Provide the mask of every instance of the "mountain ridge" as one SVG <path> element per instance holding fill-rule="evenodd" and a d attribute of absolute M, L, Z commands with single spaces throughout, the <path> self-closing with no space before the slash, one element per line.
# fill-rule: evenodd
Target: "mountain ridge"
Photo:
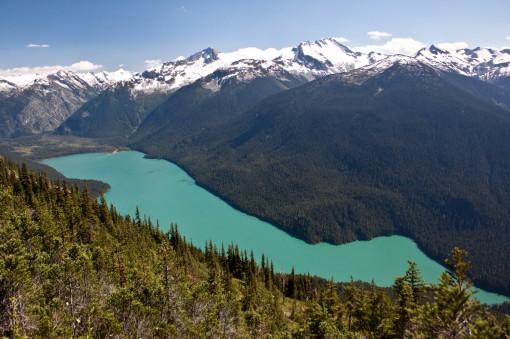
<path fill-rule="evenodd" d="M 145 96 L 159 98 L 169 96 L 180 88 L 215 74 L 227 74 L 230 79 L 235 77 L 239 81 L 250 81 L 254 78 L 269 75 L 281 81 L 298 78 L 302 81 L 309 81 L 333 74 L 348 72 L 373 65 L 384 60 L 393 60 L 410 57 L 397 55 L 389 56 L 374 52 L 364 53 L 353 51 L 334 38 L 324 38 L 313 42 L 305 41 L 293 47 L 278 49 L 243 48 L 229 53 L 219 52 L 213 48 L 207 48 L 194 54 L 187 58 L 179 58 L 148 69 L 142 72 L 132 72 L 121 69 L 114 72 L 104 72 L 80 74 L 69 71 L 59 70 L 50 74 L 25 74 L 17 76 L 0 77 L 0 102 L 4 109 L 0 113 L 4 121 L 9 121 L 0 132 L 0 136 L 7 137 L 53 131 L 84 104 L 106 90 L 128 87 L 132 101 L 137 101 L 136 97 L 141 95 L 143 101 L 148 102 Z M 421 49 L 411 57 L 441 70 L 452 71 L 484 80 L 505 88 L 510 88 L 510 50 L 504 49 L 481 48 L 446 51 L 432 45 Z M 218 90 L 222 88 L 211 81 L 209 89 Z M 226 80 L 218 78 L 217 84 Z M 146 113 L 138 112 L 140 116 Z"/>
<path fill-rule="evenodd" d="M 146 80 L 160 80 L 161 90 L 173 90 L 210 74 L 220 68 L 233 66 L 244 60 L 272 61 L 291 70 L 301 73 L 307 73 L 306 70 L 316 78 L 329 74 L 340 73 L 371 64 L 393 55 L 386 55 L 376 52 L 362 53 L 353 51 L 334 38 L 325 38 L 312 42 L 307 41 L 299 43 L 297 46 L 278 49 L 271 48 L 264 50 L 253 47 L 243 48 L 233 52 L 222 52 L 210 47 L 196 53 L 186 58 L 181 57 L 164 63 L 157 67 L 152 67 L 140 72 L 132 72 L 121 69 L 112 72 L 84 73 L 74 73 L 92 87 L 101 89 L 128 81 L 135 82 L 137 91 L 147 91 L 154 90 L 154 86 L 148 86 L 151 82 Z M 434 45 L 430 45 L 417 51 L 412 57 L 443 70 L 452 70 L 465 75 L 475 75 L 481 79 L 492 80 L 510 75 L 510 49 L 483 48 L 479 47 L 471 49 L 465 48 L 452 51 L 441 49 Z M 12 87 L 23 88 L 39 81 L 49 74 L 23 74 L 24 75 L 0 77 L 0 93 Z M 61 73 L 73 74 L 73 72 L 59 70 L 50 74 L 57 76 Z M 187 77 L 181 74 L 191 67 L 195 68 Z M 196 67 L 213 66 L 213 67 L 197 72 Z"/>
<path fill-rule="evenodd" d="M 433 258 L 441 258 L 451 245 L 468 247 L 473 256 L 475 278 L 488 289 L 509 292 L 504 244 L 510 242 L 503 226 L 508 224 L 510 212 L 509 182 L 505 181 L 510 167 L 507 141 L 510 136 L 510 110 L 491 102 L 491 96 L 502 89 L 479 79 L 458 75 L 461 79 L 451 79 L 451 74 L 429 66 L 413 58 L 405 58 L 394 63 L 387 62 L 346 73 L 334 74 L 270 96 L 251 109 L 214 128 L 193 129 L 176 132 L 161 123 L 161 131 L 151 132 L 146 141 L 134 139 L 133 147 L 155 157 L 169 159 L 186 169 L 200 184 L 248 213 L 269 221 L 296 237 L 312 242 L 340 243 L 394 233 L 412 237 Z M 173 139 L 164 139 L 164 148 L 157 144 L 158 136 L 171 134 Z M 500 278 L 489 277 L 491 272 L 500 272 Z M 470 84 L 460 86 L 462 79 Z"/>

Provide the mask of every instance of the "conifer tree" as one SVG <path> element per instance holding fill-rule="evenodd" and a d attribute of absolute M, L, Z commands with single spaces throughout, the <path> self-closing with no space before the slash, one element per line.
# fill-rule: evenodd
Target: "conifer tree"
<path fill-rule="evenodd" d="M 476 292 L 473 288 L 473 284 L 466 274 L 471 265 L 466 261 L 467 253 L 459 248 L 454 248 L 449 257 L 445 262 L 448 270 L 440 275 L 440 284 L 434 287 L 435 288 L 434 302 L 425 304 L 418 309 L 418 316 L 414 319 L 411 328 L 407 333 L 413 336 L 419 336 L 445 338 L 458 338 L 467 337 L 472 334 L 472 328 L 471 326 L 480 315 L 481 306 L 477 300 L 471 298 Z"/>
<path fill-rule="evenodd" d="M 296 283 L 296 277 L 294 267 L 292 267 L 291 272 L 288 278 L 285 295 L 290 298 L 295 298 L 296 296 L 296 292 L 297 288 Z"/>
<path fill-rule="evenodd" d="M 375 286 L 353 281 L 342 285 L 342 303 L 337 293 L 337 285 L 319 278 L 292 272 L 274 274 L 274 264 L 264 255 L 259 268 L 252 254 L 232 243 L 219 251 L 210 240 L 206 243 L 204 252 L 181 236 L 176 225 L 170 225 L 170 230 L 166 235 L 147 218 L 141 219 L 139 209 L 134 218 L 122 216 L 102 198 L 98 201 L 78 190 L 76 184 L 70 189 L 64 184 L 49 184 L 46 179 L 14 165 L 7 165 L 0 156 L 0 181 L 0 337 L 204 337 L 227 338 L 263 337 L 288 338 L 292 334 L 298 337 L 333 338 L 351 337 L 390 338 L 401 336 L 433 338 L 473 337 L 478 338 L 510 338 L 510 317 L 503 321 L 469 298 L 473 295 L 472 283 L 467 276 L 466 253 L 456 248 L 447 261 L 448 271 L 441 276 L 439 284 L 431 287 L 435 295 L 434 300 L 424 304 L 425 288 L 416 265 L 411 262 L 405 275 L 396 279 L 394 286 L 396 301 L 392 308 L 386 291 Z"/>
<path fill-rule="evenodd" d="M 420 302 L 425 291 L 425 285 L 415 262 L 408 261 L 409 267 L 406 272 L 405 276 L 396 278 L 393 287 L 393 289 L 396 295 L 395 316 L 393 329 L 398 337 L 403 338 L 405 335 L 406 329 L 409 327 L 410 321 Z"/>

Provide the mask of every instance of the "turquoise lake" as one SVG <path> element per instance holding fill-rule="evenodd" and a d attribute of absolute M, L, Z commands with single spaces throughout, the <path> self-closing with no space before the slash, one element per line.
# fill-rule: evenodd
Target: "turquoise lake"
<path fill-rule="evenodd" d="M 96 179 L 109 183 L 112 189 L 106 194 L 107 201 L 114 204 L 120 213 L 133 215 L 137 205 L 142 215 L 150 216 L 153 221 L 159 220 L 162 229 L 167 232 L 171 222 L 178 225 L 180 233 L 197 245 L 202 247 L 210 239 L 219 247 L 223 244 L 237 243 L 241 249 L 252 250 L 258 262 L 263 254 L 273 261 L 276 271 L 290 272 L 292 265 L 297 273 L 308 273 L 337 281 L 349 281 L 351 277 L 355 280 L 372 281 L 381 286 L 392 286 L 395 277 L 404 275 L 408 267 L 407 260 L 416 262 L 424 279 L 428 282 L 436 282 L 444 268 L 421 252 L 413 241 L 402 236 L 379 237 L 369 241 L 359 241 L 337 246 L 323 243 L 311 245 L 290 236 L 270 224 L 236 210 L 222 200 L 195 184 L 194 180 L 185 172 L 174 164 L 163 160 L 145 159 L 143 153 L 133 151 L 108 154 L 82 154 L 44 160 L 44 163 L 56 169 L 68 177 L 86 179 Z M 481 291 L 476 295 L 482 302 L 497 303 L 510 300 L 503 296 Z"/>

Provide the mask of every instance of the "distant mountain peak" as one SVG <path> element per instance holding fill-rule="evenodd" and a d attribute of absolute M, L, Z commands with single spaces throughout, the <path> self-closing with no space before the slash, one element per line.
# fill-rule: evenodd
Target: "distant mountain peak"
<path fill-rule="evenodd" d="M 166 62 L 139 73 L 126 71 L 121 69 L 114 72 L 106 72 L 79 74 L 63 70 L 47 75 L 29 74 L 0 78 L 3 82 L 0 87 L 3 96 L 28 87 L 43 84 L 49 81 L 57 81 L 61 78 L 61 84 L 71 80 L 81 87 L 87 85 L 98 91 L 129 83 L 130 91 L 149 93 L 155 92 L 168 93 L 190 84 L 219 70 L 228 69 L 228 72 L 217 72 L 230 79 L 226 82 L 217 77 L 217 83 L 232 83 L 233 78 L 246 82 L 261 76 L 271 76 L 284 80 L 288 78 L 298 78 L 309 81 L 329 75 L 352 71 L 361 68 L 360 72 L 355 72 L 351 76 L 356 78 L 355 74 L 366 74 L 355 81 L 358 81 L 371 73 L 375 74 L 397 61 L 411 63 L 414 59 L 444 71 L 452 71 L 490 81 L 494 81 L 501 78 L 510 77 L 510 49 L 498 50 L 491 48 L 459 49 L 455 51 L 442 49 L 434 44 L 421 49 L 412 57 L 397 55 L 388 56 L 377 52 L 362 53 L 353 51 L 336 38 L 326 37 L 318 40 L 302 42 L 293 47 L 279 49 L 269 48 L 264 50 L 252 47 L 244 48 L 231 52 L 225 53 L 209 47 L 186 58 L 178 58 L 173 61 Z M 86 84 L 81 83 L 77 78 L 83 80 Z"/>
<path fill-rule="evenodd" d="M 201 59 L 207 64 L 215 61 L 218 60 L 218 56 L 219 52 L 215 49 L 210 47 L 207 48 L 194 54 L 193 55 L 186 59 L 186 61 L 191 62 L 197 61 Z"/>
<path fill-rule="evenodd" d="M 431 53 L 436 55 L 441 54 L 451 54 L 448 51 L 441 49 L 434 45 L 431 45 L 428 49 Z"/>
<path fill-rule="evenodd" d="M 428 65 L 414 58 L 405 56 L 400 56 L 402 57 L 396 59 L 385 71 L 384 69 L 384 73 L 396 73 L 403 74 L 401 73 L 410 74 L 414 76 L 433 75 L 437 75 L 438 73 L 435 69 Z"/>
<path fill-rule="evenodd" d="M 414 56 L 415 58 L 417 57 L 430 55 L 434 56 L 445 55 L 450 55 L 450 51 L 444 50 L 434 45 L 429 45 L 431 46 L 424 47 L 419 50 Z"/>

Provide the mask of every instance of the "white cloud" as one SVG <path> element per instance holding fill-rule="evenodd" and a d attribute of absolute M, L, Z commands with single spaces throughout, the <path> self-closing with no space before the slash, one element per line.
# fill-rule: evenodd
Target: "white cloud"
<path fill-rule="evenodd" d="M 370 39 L 377 40 L 379 40 L 383 38 L 391 37 L 392 35 L 392 34 L 385 32 L 375 31 L 366 32 L 368 33 L 366 34 L 369 35 Z"/>
<path fill-rule="evenodd" d="M 86 72 L 95 70 L 99 69 L 103 67 L 103 65 L 98 65 L 88 61 L 80 61 L 80 62 L 72 64 L 72 65 L 66 67 L 65 70 L 67 70 L 75 72 L 82 72 L 86 71 Z"/>
<path fill-rule="evenodd" d="M 154 59 L 150 60 L 145 60 L 144 62 L 146 66 L 146 69 L 154 68 L 159 67 L 162 65 L 162 61 L 159 59 Z"/>
<path fill-rule="evenodd" d="M 460 49 L 464 49 L 469 47 L 468 43 L 464 42 L 457 42 L 449 43 L 445 42 L 447 43 L 442 43 L 436 44 L 437 47 L 444 50 L 455 51 Z"/>
<path fill-rule="evenodd" d="M 31 43 L 26 46 L 26 47 L 31 48 L 48 48 L 51 47 L 47 44 L 35 44 Z"/>
<path fill-rule="evenodd" d="M 41 75 L 54 73 L 60 70 L 76 72 L 77 73 L 92 71 L 102 68 L 104 66 L 95 64 L 89 61 L 80 61 L 68 66 L 62 66 L 58 65 L 50 66 L 28 67 L 22 67 L 7 69 L 0 69 L 0 76 L 2 77 L 17 76 L 27 74 L 41 74 Z"/>
<path fill-rule="evenodd" d="M 398 54 L 411 55 L 417 52 L 421 48 L 425 47 L 425 44 L 412 38 L 392 38 L 391 40 L 381 45 L 372 45 L 360 46 L 352 48 L 353 50 L 365 53 L 374 52 L 379 52 L 385 54 Z"/>
<path fill-rule="evenodd" d="M 345 43 L 350 41 L 349 39 L 342 37 L 337 37 L 333 38 L 333 39 L 341 43 Z"/>
<path fill-rule="evenodd" d="M 506 40 L 510 40 L 510 36 L 508 36 L 507 35 Z"/>

